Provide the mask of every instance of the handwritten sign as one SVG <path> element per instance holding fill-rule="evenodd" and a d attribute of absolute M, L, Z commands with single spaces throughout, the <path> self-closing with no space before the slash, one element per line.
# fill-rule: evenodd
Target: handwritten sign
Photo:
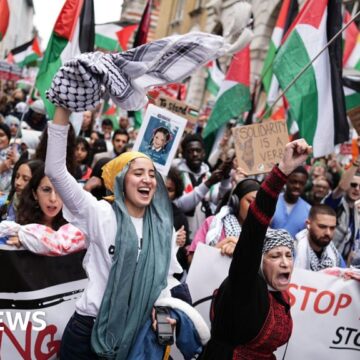
<path fill-rule="evenodd" d="M 161 96 L 155 100 L 155 105 L 166 109 L 188 120 L 187 124 L 186 129 L 193 130 L 196 125 L 198 116 L 200 111 L 195 107 L 187 104 L 178 100 L 170 98 L 171 97 Z"/>
<path fill-rule="evenodd" d="M 232 129 L 235 143 L 236 156 L 239 166 L 243 168 L 249 175 L 269 172 L 275 164 L 279 162 L 282 159 L 284 147 L 289 142 L 287 127 L 285 121 L 267 121 L 262 123 L 237 127 Z"/>

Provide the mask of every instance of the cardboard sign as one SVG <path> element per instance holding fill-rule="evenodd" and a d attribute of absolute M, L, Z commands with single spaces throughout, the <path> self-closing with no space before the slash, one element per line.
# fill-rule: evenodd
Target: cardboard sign
<path fill-rule="evenodd" d="M 197 120 L 199 114 L 199 110 L 195 107 L 187 104 L 178 100 L 173 99 L 165 96 L 161 96 L 155 100 L 155 105 L 164 108 L 188 120 L 187 124 L 186 129 L 192 130 L 196 126 Z"/>
<path fill-rule="evenodd" d="M 347 112 L 347 114 L 353 126 L 358 134 L 360 134 L 360 107 L 357 107 Z"/>
<path fill-rule="evenodd" d="M 289 142 L 287 127 L 285 121 L 267 121 L 262 123 L 237 127 L 232 129 L 235 145 L 236 155 L 239 167 L 243 168 L 249 175 L 264 173 L 269 172 L 275 164 L 279 162 L 282 158 L 285 145 Z"/>
<path fill-rule="evenodd" d="M 184 118 L 177 115 L 165 109 L 150 104 L 147 108 L 146 113 L 134 145 L 133 147 L 133 151 L 139 151 L 149 156 L 153 161 L 158 171 L 165 176 L 167 175 L 179 144 L 187 122 Z"/>

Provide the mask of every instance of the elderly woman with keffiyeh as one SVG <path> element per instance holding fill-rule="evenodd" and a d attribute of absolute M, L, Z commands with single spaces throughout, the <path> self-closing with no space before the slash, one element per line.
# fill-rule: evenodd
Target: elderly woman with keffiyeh
<path fill-rule="evenodd" d="M 274 213 L 278 196 L 284 185 L 289 174 L 299 165 L 305 161 L 311 149 L 304 140 L 300 139 L 286 145 L 283 158 L 279 165 L 275 166 L 258 190 L 255 200 L 251 204 L 234 252 L 228 276 L 219 288 L 212 305 L 212 312 L 214 316 L 212 320 L 211 338 L 201 356 L 201 360 L 214 360 L 255 359 L 260 360 L 275 359 L 274 351 L 289 340 L 292 330 L 292 322 L 288 295 L 285 291 L 290 283 L 290 279 L 293 268 L 293 257 L 294 247 L 292 238 L 286 230 L 268 230 L 269 223 Z"/>

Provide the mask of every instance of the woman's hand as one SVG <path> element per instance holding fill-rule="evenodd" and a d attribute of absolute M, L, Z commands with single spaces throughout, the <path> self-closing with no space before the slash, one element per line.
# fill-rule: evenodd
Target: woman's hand
<path fill-rule="evenodd" d="M 6 244 L 12 246 L 17 246 L 15 247 L 20 248 L 22 245 L 20 241 L 18 236 L 11 236 L 6 242 Z"/>
<path fill-rule="evenodd" d="M 54 124 L 63 125 L 68 125 L 69 123 L 69 119 L 71 112 L 70 110 L 60 107 L 57 106 L 55 112 L 53 122 Z"/>
<path fill-rule="evenodd" d="M 279 164 L 279 168 L 285 175 L 289 175 L 294 169 L 304 163 L 307 158 L 312 152 L 312 147 L 308 145 L 305 139 L 300 139 L 291 142 L 286 145 L 284 151 L 283 158 Z"/>
<path fill-rule="evenodd" d="M 248 174 L 243 168 L 239 167 L 235 168 L 237 169 L 233 169 L 233 171 L 231 175 L 232 181 L 232 185 L 235 186 L 241 181 L 247 177 L 248 177 Z"/>
<path fill-rule="evenodd" d="M 152 313 L 152 326 L 154 331 L 156 332 L 157 328 L 156 311 L 154 307 L 153 306 Z M 175 329 L 177 323 L 175 319 L 168 317 L 166 319 L 170 325 L 171 325 L 173 330 Z"/>
<path fill-rule="evenodd" d="M 233 236 L 228 236 L 230 237 L 227 237 L 216 244 L 215 247 L 220 249 L 222 255 L 226 255 L 230 257 L 232 257 L 238 240 L 237 238 Z"/>
<path fill-rule="evenodd" d="M 176 243 L 179 247 L 183 247 L 185 245 L 186 239 L 186 232 L 184 228 L 184 226 L 180 226 L 182 227 L 176 232 Z"/>

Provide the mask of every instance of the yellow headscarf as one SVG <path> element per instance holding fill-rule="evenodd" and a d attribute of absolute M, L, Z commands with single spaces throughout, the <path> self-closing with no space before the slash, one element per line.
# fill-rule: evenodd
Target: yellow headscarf
<path fill-rule="evenodd" d="M 148 156 L 140 152 L 130 151 L 132 152 L 126 152 L 118 156 L 106 164 L 102 168 L 102 177 L 104 181 L 105 187 L 112 192 L 114 192 L 114 186 L 116 177 L 123 169 L 129 162 L 137 158 L 145 158 L 151 160 Z"/>

